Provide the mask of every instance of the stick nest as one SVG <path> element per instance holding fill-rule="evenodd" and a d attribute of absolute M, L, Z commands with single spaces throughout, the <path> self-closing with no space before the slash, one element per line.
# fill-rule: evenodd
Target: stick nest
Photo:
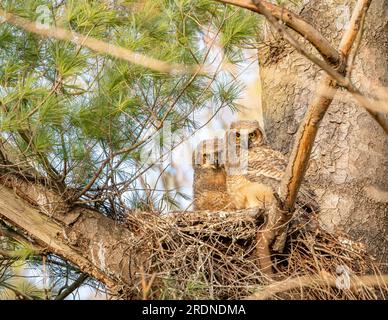
<path fill-rule="evenodd" d="M 132 249 L 141 255 L 140 272 L 135 275 L 135 285 L 126 291 L 126 297 L 142 299 L 241 299 L 249 297 L 268 299 L 379 299 L 388 297 L 388 289 L 381 277 L 378 264 L 366 251 L 363 244 L 351 240 L 348 236 L 338 233 L 331 233 L 323 229 L 315 216 L 304 217 L 298 215 L 291 221 L 284 253 L 273 254 L 272 259 L 276 272 L 274 278 L 270 279 L 261 271 L 255 254 L 256 232 L 264 221 L 264 213 L 250 210 L 238 212 L 199 212 L 175 213 L 164 216 L 150 213 L 134 213 L 128 216 L 126 222 L 129 228 L 136 233 L 137 237 Z M 354 285 L 354 280 L 366 275 L 374 275 L 376 280 L 371 283 Z"/>

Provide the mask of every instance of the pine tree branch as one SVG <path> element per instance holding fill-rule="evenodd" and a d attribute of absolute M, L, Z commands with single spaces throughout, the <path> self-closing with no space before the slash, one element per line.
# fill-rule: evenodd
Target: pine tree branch
<path fill-rule="evenodd" d="M 48 26 L 50 28 L 40 27 L 39 24 L 0 9 L 0 16 L 3 20 L 5 22 L 22 29 L 28 32 L 33 33 L 46 38 L 53 38 L 64 41 L 71 42 L 78 45 L 86 47 L 100 54 L 106 54 L 119 59 L 125 60 L 131 63 L 136 64 L 163 73 L 169 73 L 175 75 L 190 74 L 197 73 L 204 74 L 206 72 L 203 66 L 187 66 L 179 64 L 170 63 L 149 57 L 122 47 L 107 43 L 103 41 L 55 26 Z"/>
<path fill-rule="evenodd" d="M 63 221 L 61 222 L 47 216 L 38 209 L 22 198 L 16 198 L 14 192 L 5 187 L 0 187 L 0 218 L 7 221 L 30 234 L 38 243 L 47 248 L 47 250 L 62 257 L 71 262 L 82 270 L 105 284 L 109 287 L 114 287 L 119 280 L 115 276 L 109 275 L 98 266 L 98 263 L 93 263 L 93 253 L 98 253 L 98 245 L 96 242 L 97 248 L 93 249 L 91 244 L 91 252 L 79 252 L 71 246 L 71 239 L 66 238 L 66 223 L 66 217 L 62 215 Z M 86 215 L 90 221 L 99 221 L 109 227 L 115 222 L 92 210 L 81 209 L 79 208 L 72 212 L 68 212 L 67 215 L 74 216 Z M 95 240 L 90 239 L 91 243 Z M 89 235 L 85 235 L 87 239 Z M 28 196 L 35 196 L 31 194 Z"/>
<path fill-rule="evenodd" d="M 36 154 L 37 156 L 40 160 L 45 170 L 50 178 L 63 186 L 60 186 L 64 189 L 65 187 L 63 183 L 61 183 L 61 178 L 58 172 L 50 162 L 45 154 L 37 150 L 33 141 L 31 140 L 33 139 L 31 134 L 26 130 L 18 130 L 18 132 L 21 137 L 27 145 L 31 147 Z"/>
<path fill-rule="evenodd" d="M 24 293 L 19 290 L 14 286 L 4 282 L 0 285 L 14 292 L 17 297 L 20 298 L 20 297 L 24 299 L 25 300 L 35 300 L 34 298 Z"/>

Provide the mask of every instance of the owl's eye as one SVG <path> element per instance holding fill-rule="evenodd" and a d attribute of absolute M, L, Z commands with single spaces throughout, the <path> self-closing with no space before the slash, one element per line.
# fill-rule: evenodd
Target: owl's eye
<path fill-rule="evenodd" d="M 249 133 L 249 137 L 251 138 L 255 137 L 255 133 L 254 132 L 250 132 L 252 133 Z"/>

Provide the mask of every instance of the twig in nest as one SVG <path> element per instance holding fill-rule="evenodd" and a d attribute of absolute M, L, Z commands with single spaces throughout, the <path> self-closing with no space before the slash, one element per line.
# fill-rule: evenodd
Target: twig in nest
<path fill-rule="evenodd" d="M 273 283 L 264 287 L 245 299 L 250 300 L 264 300 L 275 296 L 276 294 L 298 288 L 309 287 L 321 287 L 326 286 L 333 287 L 337 287 L 337 278 L 326 272 L 322 272 L 321 274 L 296 277 Z M 368 276 L 354 277 L 350 278 L 349 288 L 340 290 L 354 290 L 360 287 L 387 286 L 388 284 L 388 275 L 366 275 Z"/>
<path fill-rule="evenodd" d="M 271 278 L 273 277 L 273 266 L 271 258 L 271 245 L 274 238 L 276 234 L 276 229 L 264 230 L 259 228 L 256 234 L 256 254 L 258 258 L 260 268 L 261 268 L 262 272 Z M 268 219 L 272 219 L 276 216 L 271 211 L 276 210 L 283 207 L 283 205 L 277 193 L 273 193 L 274 199 L 276 200 L 276 204 L 273 204 L 269 210 Z M 273 222 L 268 223 L 268 220 L 264 227 L 274 225 L 276 224 Z"/>

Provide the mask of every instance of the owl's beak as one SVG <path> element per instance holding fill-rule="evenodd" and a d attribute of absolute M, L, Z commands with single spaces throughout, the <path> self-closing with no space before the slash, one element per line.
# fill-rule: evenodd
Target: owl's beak
<path fill-rule="evenodd" d="M 212 169 L 215 170 L 219 168 L 219 163 L 218 159 L 215 159 L 213 164 L 211 164 Z"/>
<path fill-rule="evenodd" d="M 206 163 L 202 165 L 201 168 L 204 169 L 209 169 L 214 170 L 218 168 L 218 167 L 217 163 Z"/>
<path fill-rule="evenodd" d="M 257 139 L 252 138 L 248 138 L 248 146 L 249 148 L 262 145 L 262 141 L 258 141 Z"/>

